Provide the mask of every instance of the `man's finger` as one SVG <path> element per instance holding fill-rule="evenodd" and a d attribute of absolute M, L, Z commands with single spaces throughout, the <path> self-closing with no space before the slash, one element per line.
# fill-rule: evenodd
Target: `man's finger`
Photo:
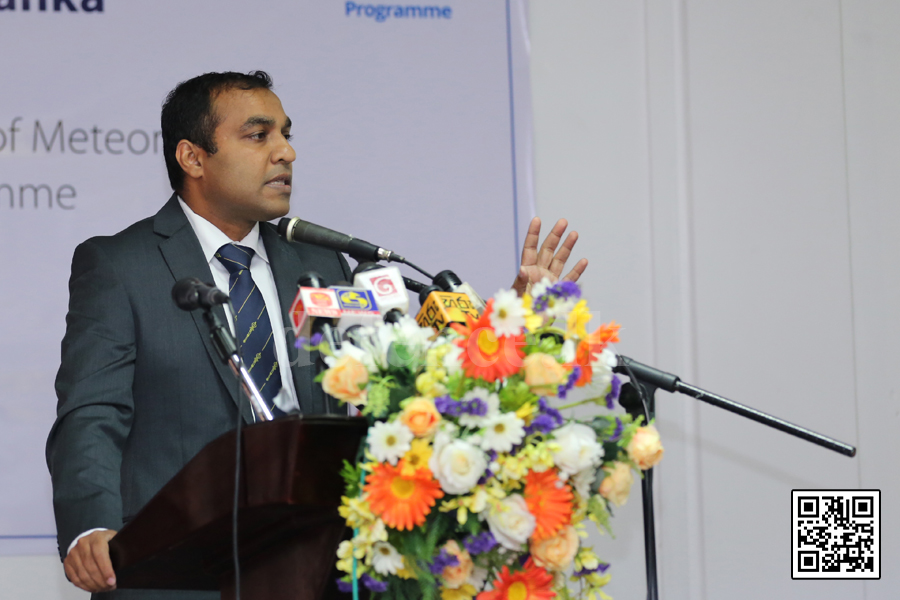
<path fill-rule="evenodd" d="M 71 552 L 66 558 L 64 562 L 64 568 L 66 575 L 70 582 L 81 589 L 86 589 L 82 584 L 80 575 L 76 566 L 76 561 Z"/>
<path fill-rule="evenodd" d="M 556 223 L 542 245 L 537 260 L 537 265 L 544 268 L 548 268 L 552 261 L 554 253 L 560 240 L 568 225 L 567 220 L 561 217 Z"/>
<path fill-rule="evenodd" d="M 521 297 L 527 291 L 527 287 L 529 283 L 529 277 L 527 271 L 524 267 L 520 267 L 519 271 L 514 282 L 513 281 L 512 289 Z"/>
<path fill-rule="evenodd" d="M 105 591 L 108 587 L 94 557 L 93 550 L 88 543 L 85 548 L 76 547 L 75 551 L 79 551 L 80 556 L 83 569 L 86 574 L 86 582 L 92 587 L 92 591 Z M 81 546 L 81 540 L 78 545 Z"/>
<path fill-rule="evenodd" d="M 582 257 L 576 264 L 573 268 L 562 280 L 576 282 L 584 272 L 588 265 L 588 260 Z"/>
<path fill-rule="evenodd" d="M 523 245 L 521 265 L 528 266 L 536 264 L 537 260 L 537 250 L 541 227 L 541 222 L 539 217 L 534 217 L 530 223 L 529 228 Z"/>
<path fill-rule="evenodd" d="M 115 586 L 116 580 L 115 573 L 112 567 L 109 552 L 108 539 L 102 539 L 106 536 L 96 540 L 91 546 L 93 558 L 98 570 L 103 584 L 107 586 L 111 589 Z"/>
<path fill-rule="evenodd" d="M 97 592 L 101 590 L 95 586 L 89 573 L 83 563 L 80 551 L 79 553 L 77 545 L 69 554 L 66 558 L 64 565 L 65 565 L 67 575 L 74 585 L 88 592 Z"/>
<path fill-rule="evenodd" d="M 549 268 L 555 277 L 559 278 L 562 272 L 574 246 L 578 239 L 578 233 L 574 231 L 569 233 L 558 252 L 554 256 Z"/>

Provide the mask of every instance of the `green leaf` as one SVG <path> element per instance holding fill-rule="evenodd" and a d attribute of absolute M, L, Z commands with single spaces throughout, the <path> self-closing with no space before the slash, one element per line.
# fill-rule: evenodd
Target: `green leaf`
<path fill-rule="evenodd" d="M 362 475 L 362 467 L 358 465 L 355 465 L 344 459 L 343 463 L 343 467 L 340 473 L 345 483 L 346 496 L 355 497 L 359 495 L 360 491 L 360 482 Z"/>
<path fill-rule="evenodd" d="M 385 378 L 372 383 L 369 387 L 366 404 L 361 411 L 363 415 L 379 419 L 387 415 L 390 405 L 390 392 L 393 385 L 392 378 Z"/>
<path fill-rule="evenodd" d="M 610 518 L 610 514 L 605 500 L 597 495 L 592 495 L 588 502 L 588 516 L 593 521 L 601 528 L 607 532 L 613 539 L 615 537 L 609 523 Z"/>
<path fill-rule="evenodd" d="M 520 375 L 517 374 L 510 377 L 502 390 L 498 393 L 501 404 L 501 409 L 506 412 L 514 412 L 529 401 L 536 404 L 538 400 L 538 396 L 532 393 L 529 388 Z"/>

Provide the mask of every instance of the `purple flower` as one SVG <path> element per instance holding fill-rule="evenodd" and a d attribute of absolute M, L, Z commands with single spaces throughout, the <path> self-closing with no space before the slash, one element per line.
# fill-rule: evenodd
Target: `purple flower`
<path fill-rule="evenodd" d="M 296 348 L 301 349 L 307 344 L 309 340 L 305 337 L 301 336 L 296 339 L 295 344 L 294 344 Z"/>
<path fill-rule="evenodd" d="M 622 433 L 623 429 L 623 424 L 619 417 L 615 417 L 616 423 L 616 428 L 613 434 L 609 439 L 610 442 L 617 441 L 620 437 Z"/>
<path fill-rule="evenodd" d="M 488 409 L 488 404 L 483 400 L 476 397 L 463 404 L 462 408 L 462 412 L 475 416 L 486 416 Z"/>
<path fill-rule="evenodd" d="M 498 543 L 490 531 L 486 531 L 476 535 L 468 536 L 464 539 L 463 544 L 467 551 L 473 556 L 488 552 L 494 548 Z"/>
<path fill-rule="evenodd" d="M 317 333 L 313 334 L 310 340 L 310 345 L 315 347 L 316 346 L 317 346 L 322 342 L 323 336 L 321 333 Z"/>
<path fill-rule="evenodd" d="M 364 585 L 368 589 L 372 592 L 378 593 L 382 593 L 386 591 L 388 586 L 386 582 L 375 579 L 367 573 L 361 576 L 360 580 Z"/>
<path fill-rule="evenodd" d="M 581 291 L 577 283 L 568 280 L 566 281 L 559 282 L 550 288 L 551 292 L 558 297 L 567 298 L 572 297 L 581 298 Z"/>
<path fill-rule="evenodd" d="M 448 553 L 445 549 L 441 549 L 440 553 L 435 558 L 430 566 L 430 571 L 435 575 L 441 574 L 446 567 L 455 566 L 459 565 L 459 559 L 455 556 Z"/>
<path fill-rule="evenodd" d="M 339 578 L 336 582 L 338 590 L 343 593 L 352 593 L 352 582 L 348 582 L 343 580 Z"/>
<path fill-rule="evenodd" d="M 621 389 L 621 381 L 617 375 L 613 375 L 611 382 L 611 389 L 605 398 L 607 407 L 610 411 L 615 407 L 615 402 L 618 400 Z"/>
<path fill-rule="evenodd" d="M 544 433 L 548 433 L 554 429 L 555 427 L 554 421 L 550 415 L 546 414 L 538 414 L 525 429 L 526 436 L 537 432 Z"/>
<path fill-rule="evenodd" d="M 565 399 L 569 391 L 574 388 L 575 384 L 581 375 L 581 367 L 575 365 L 565 384 L 558 387 L 558 397 L 561 399 Z"/>
<path fill-rule="evenodd" d="M 539 413 L 525 429 L 526 435 L 530 435 L 537 432 L 544 433 L 548 433 L 563 424 L 563 420 L 562 416 L 558 410 L 550 406 L 546 399 L 542 397 L 538 401 Z"/>
<path fill-rule="evenodd" d="M 610 565 L 607 563 L 599 563 L 598 567 L 591 569 L 583 569 L 573 572 L 573 576 L 577 577 L 581 577 L 593 573 L 605 573 L 608 569 Z"/>
<path fill-rule="evenodd" d="M 448 395 L 436 397 L 434 401 L 436 409 L 443 415 L 457 416 L 462 413 L 460 403 L 453 399 Z"/>

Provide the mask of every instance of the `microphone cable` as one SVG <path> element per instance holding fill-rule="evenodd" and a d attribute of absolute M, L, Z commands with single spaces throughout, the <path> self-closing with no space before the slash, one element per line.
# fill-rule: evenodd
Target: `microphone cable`
<path fill-rule="evenodd" d="M 410 267 L 417 271 L 426 277 L 430 280 L 434 280 L 434 276 L 429 273 L 421 268 L 414 264 L 410 261 L 402 257 L 398 257 L 397 261 Z"/>

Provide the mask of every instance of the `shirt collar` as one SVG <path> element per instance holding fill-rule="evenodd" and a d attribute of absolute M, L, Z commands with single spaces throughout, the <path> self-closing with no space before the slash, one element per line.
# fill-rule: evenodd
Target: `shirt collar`
<path fill-rule="evenodd" d="M 218 228 L 210 222 L 196 213 L 178 195 L 178 201 L 199 241 L 207 262 L 211 264 L 219 248 L 226 244 L 235 243 Z M 237 244 L 250 248 L 263 260 L 268 263 L 268 259 L 265 246 L 259 234 L 259 223 L 256 223 L 248 234 Z"/>

